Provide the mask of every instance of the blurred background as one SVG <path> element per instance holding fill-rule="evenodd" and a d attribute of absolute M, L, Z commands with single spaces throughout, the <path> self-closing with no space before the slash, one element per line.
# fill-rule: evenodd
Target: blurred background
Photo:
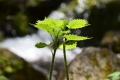
<path fill-rule="evenodd" d="M 41 41 L 48 43 L 50 43 L 51 39 L 48 34 L 43 31 L 38 30 L 38 29 L 31 25 L 29 24 L 34 24 L 38 20 L 42 20 L 46 17 L 51 17 L 57 19 L 66 19 L 70 20 L 79 18 L 88 20 L 90 26 L 77 30 L 73 30 L 70 32 L 80 35 L 84 36 L 93 37 L 92 39 L 84 41 L 78 42 L 78 47 L 72 51 L 68 51 L 68 60 L 69 62 L 74 59 L 75 55 L 81 52 L 83 48 L 90 46 L 101 47 L 105 47 L 109 48 L 115 52 L 120 54 L 120 0 L 0 0 L 0 77 L 1 75 L 0 80 L 3 80 L 3 78 L 6 80 L 47 80 L 47 78 L 45 75 L 49 76 L 49 66 L 45 66 L 50 64 L 51 56 L 50 52 L 48 48 L 38 50 L 38 49 L 34 47 L 35 43 Z M 59 62 L 62 58 L 62 54 L 58 54 L 56 62 L 56 66 L 63 65 L 63 62 Z M 60 71 L 65 69 L 62 68 L 65 66 L 60 66 L 60 68 L 55 68 L 56 72 L 54 74 L 55 77 L 58 76 Z M 29 76 L 35 71 L 36 74 L 33 76 Z M 59 49 L 57 53 L 62 53 Z M 32 67 L 28 67 L 29 64 L 31 66 L 32 63 Z M 37 76 L 41 75 L 41 79 Z M 44 55 L 44 54 L 49 54 L 45 56 Z M 36 66 L 37 63 L 37 68 Z M 28 70 L 25 69 L 27 68 Z"/>

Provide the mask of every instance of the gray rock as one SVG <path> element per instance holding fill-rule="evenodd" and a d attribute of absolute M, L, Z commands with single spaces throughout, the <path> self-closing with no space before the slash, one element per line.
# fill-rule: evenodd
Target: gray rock
<path fill-rule="evenodd" d="M 113 52 L 108 49 L 104 48 L 88 47 L 84 49 L 81 53 L 77 55 L 75 59 L 70 63 L 69 68 L 69 76 L 70 80 L 104 80 L 107 76 L 109 74 L 115 71 L 116 71 L 120 70 L 120 60 Z M 58 80 L 66 80 L 65 78 L 65 74 L 63 74 L 59 76 Z"/>

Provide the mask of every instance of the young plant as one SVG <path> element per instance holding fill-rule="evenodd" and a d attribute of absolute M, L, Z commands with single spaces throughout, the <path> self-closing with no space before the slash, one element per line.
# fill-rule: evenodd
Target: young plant
<path fill-rule="evenodd" d="M 78 36 L 74 34 L 70 34 L 70 29 L 77 29 L 82 28 L 89 25 L 87 21 L 83 19 L 75 19 L 68 22 L 68 20 L 59 20 L 51 18 L 45 18 L 45 19 L 41 21 L 42 20 L 38 20 L 34 26 L 39 29 L 46 31 L 49 33 L 52 39 L 52 42 L 49 44 L 48 44 L 41 42 L 36 43 L 35 47 L 36 46 L 38 48 L 43 48 L 47 46 L 49 47 L 51 51 L 52 55 L 52 62 L 50 70 L 49 80 L 52 80 L 52 76 L 54 67 L 54 61 L 56 53 L 56 51 L 58 48 L 63 49 L 64 57 L 64 62 L 66 74 L 67 80 L 69 80 L 68 67 L 66 56 L 66 50 L 70 50 L 76 47 L 77 45 L 77 41 L 86 40 L 86 39 L 90 39 L 90 38 L 82 36 Z M 58 45 L 58 39 L 62 39 L 62 44 Z M 50 47 L 53 45 L 54 46 L 54 50 L 52 52 L 52 49 Z M 67 31 L 66 29 L 67 27 Z"/>

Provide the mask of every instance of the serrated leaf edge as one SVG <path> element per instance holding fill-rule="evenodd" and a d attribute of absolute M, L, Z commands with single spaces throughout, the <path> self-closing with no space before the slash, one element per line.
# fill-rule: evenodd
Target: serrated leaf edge
<path fill-rule="evenodd" d="M 89 39 L 92 39 L 84 36 L 80 36 L 73 34 L 67 34 L 63 36 L 68 40 L 71 40 L 80 41 Z M 81 38 L 80 37 L 85 39 L 80 39 L 82 40 L 78 39 L 74 39 L 77 38 Z M 70 38 L 71 37 L 73 38 Z"/>

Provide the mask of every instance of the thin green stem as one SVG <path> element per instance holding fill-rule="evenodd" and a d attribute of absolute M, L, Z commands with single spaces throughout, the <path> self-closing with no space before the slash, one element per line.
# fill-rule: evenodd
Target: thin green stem
<path fill-rule="evenodd" d="M 56 50 L 55 48 L 54 53 L 52 57 L 52 62 L 50 70 L 49 80 L 52 80 L 52 76 L 54 67 L 54 63 L 56 51 L 57 49 Z"/>
<path fill-rule="evenodd" d="M 66 55 L 65 42 L 65 38 L 63 38 L 63 47 L 64 59 L 65 69 L 67 80 L 69 80 L 69 76 L 68 67 Z"/>
<path fill-rule="evenodd" d="M 55 46 L 54 52 L 52 56 L 52 61 L 50 71 L 49 80 L 52 80 L 53 71 L 54 67 L 54 64 L 55 56 L 57 48 L 57 39 L 56 37 L 54 44 L 54 48 Z"/>

